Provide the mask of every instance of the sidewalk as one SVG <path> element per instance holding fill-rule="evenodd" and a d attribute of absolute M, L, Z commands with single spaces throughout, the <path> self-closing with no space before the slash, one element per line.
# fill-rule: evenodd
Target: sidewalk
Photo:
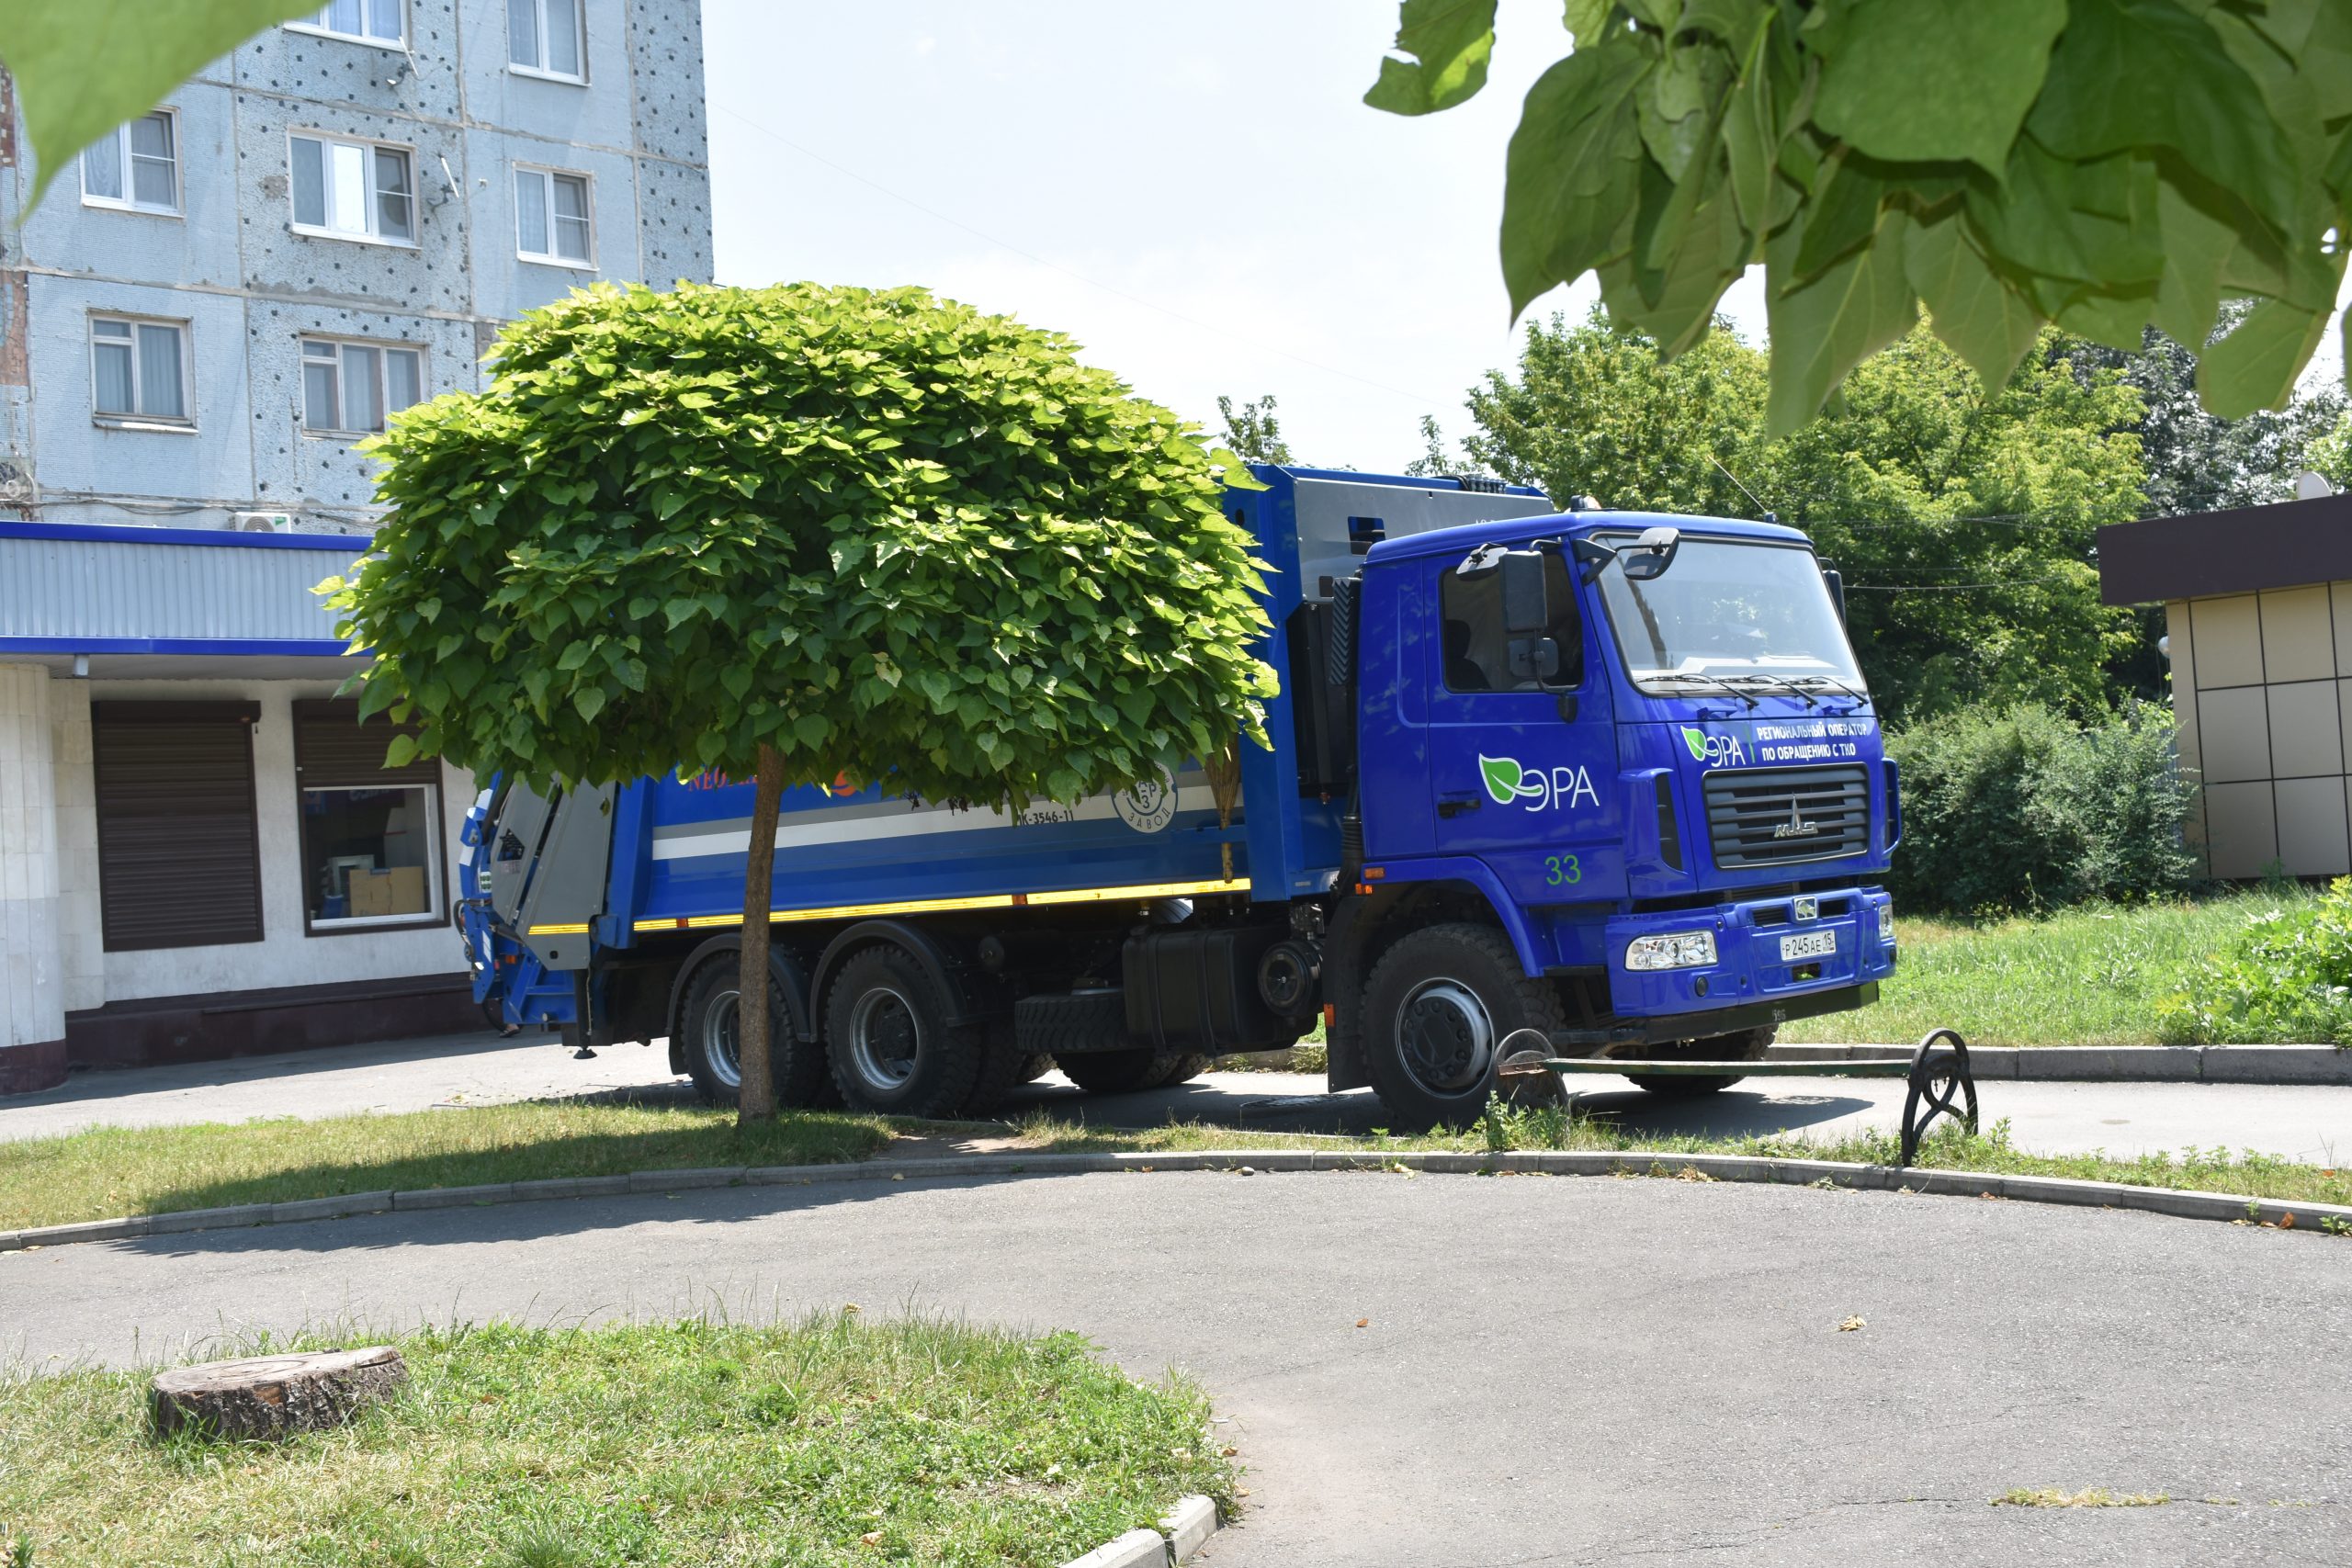
<path fill-rule="evenodd" d="M 668 1071 L 666 1046 L 622 1045 L 579 1062 L 548 1035 L 497 1039 L 481 1033 L 182 1066 L 80 1073 L 49 1093 L 0 1101 L 0 1142 L 62 1134 L 91 1125 L 135 1126 L 380 1112 L 621 1093 L 677 1104 L 694 1103 L 692 1087 Z M 2352 1156 L 2352 1087 L 2335 1085 L 2016 1081 L 1993 1067 L 1980 1077 L 1984 1124 L 2007 1120 L 2018 1148 L 2052 1155 L 2103 1150 L 2120 1157 L 2190 1146 L 2245 1150 L 2329 1167 Z M 1034 1109 L 1105 1127 L 1147 1127 L 1179 1122 L 1297 1133 L 1368 1134 L 1390 1119 L 1368 1090 L 1329 1095 L 1319 1074 L 1215 1073 L 1174 1088 L 1122 1095 L 1082 1095 L 1057 1074 L 1017 1091 L 1000 1114 L 1013 1119 Z M 1905 1088 L 1899 1080 L 1761 1078 L 1694 1101 L 1664 1104 L 1616 1079 L 1595 1078 L 1580 1098 L 1587 1110 L 1634 1130 L 1725 1136 L 1789 1133 L 1826 1138 L 1898 1125 Z"/>

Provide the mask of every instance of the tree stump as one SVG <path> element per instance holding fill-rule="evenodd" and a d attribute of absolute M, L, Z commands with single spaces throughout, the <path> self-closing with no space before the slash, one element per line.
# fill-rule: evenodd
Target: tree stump
<path fill-rule="evenodd" d="M 403 1359 L 391 1346 L 376 1346 L 351 1350 L 273 1356 L 211 1362 L 166 1371 L 153 1379 L 151 1392 L 156 1429 L 166 1435 L 192 1426 L 209 1437 L 275 1440 L 341 1425 L 362 1406 L 383 1400 L 409 1379 Z"/>

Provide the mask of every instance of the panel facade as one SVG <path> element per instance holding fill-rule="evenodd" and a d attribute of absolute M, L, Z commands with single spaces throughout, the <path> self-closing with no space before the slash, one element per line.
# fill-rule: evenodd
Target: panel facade
<path fill-rule="evenodd" d="M 2215 877 L 2245 880 L 2276 871 L 2301 877 L 2352 874 L 2352 585 L 2348 581 L 2168 603 L 2167 622 L 2181 763 L 2202 785 L 2188 835 Z"/>
<path fill-rule="evenodd" d="M 519 66 L 511 57 L 507 0 L 407 0 L 401 39 L 348 39 L 299 24 L 269 28 L 175 90 L 164 102 L 176 159 L 176 209 L 151 211 L 85 201 L 80 170 L 67 170 L 20 229 L 0 231 L 0 514 L 51 521 L 226 526 L 240 511 L 289 515 L 296 529 L 342 534 L 372 526 L 375 464 L 354 450 L 365 431 L 321 429 L 304 417 L 302 338 L 320 335 L 423 348 L 422 395 L 481 385 L 479 356 L 503 321 L 594 281 L 708 281 L 711 254 L 698 0 L 583 0 L 576 74 L 568 41 Z M 162 422 L 107 418 L 90 337 L 93 310 L 181 325 L 186 417 Z M 578 173 L 590 180 L 594 254 L 577 265 L 519 256 L 514 174 L 516 164 Z M 25 145 L 0 135 L 0 209 L 17 209 L 31 171 L 6 159 Z M 0 114 L 16 120 L 14 99 L 0 73 Z"/>

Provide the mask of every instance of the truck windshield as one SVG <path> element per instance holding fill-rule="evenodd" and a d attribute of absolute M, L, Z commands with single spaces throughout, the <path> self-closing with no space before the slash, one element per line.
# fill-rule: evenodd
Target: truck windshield
<path fill-rule="evenodd" d="M 1631 581 L 1615 562 L 1604 568 L 1599 581 L 1617 642 L 1632 680 L 1642 689 L 1666 691 L 1686 683 L 1745 684 L 1752 678 L 1758 689 L 1778 683 L 1864 692 L 1863 682 L 1815 555 L 1802 546 L 1685 536 L 1668 570 L 1650 581 Z M 1632 542 L 1629 536 L 1601 540 L 1614 547 Z"/>

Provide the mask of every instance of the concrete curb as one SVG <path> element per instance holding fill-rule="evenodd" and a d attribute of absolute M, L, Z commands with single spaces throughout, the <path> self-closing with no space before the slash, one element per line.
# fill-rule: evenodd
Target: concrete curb
<path fill-rule="evenodd" d="M 1185 1562 L 1221 1526 L 1214 1503 L 1205 1496 L 1193 1495 L 1180 1500 L 1155 1529 L 1136 1529 L 1064 1564 L 1061 1568 L 1167 1568 Z"/>
<path fill-rule="evenodd" d="M 1970 1047 L 1971 1066 L 1977 1078 L 2046 1081 L 2167 1081 L 2253 1084 L 2352 1084 L 2352 1050 L 2327 1045 L 2216 1045 L 2198 1046 Z M 1776 1044 L 1768 1051 L 1768 1061 L 1824 1062 L 1911 1055 L 1915 1044 Z"/>
<path fill-rule="evenodd" d="M 2309 1203 L 2077 1179 L 1878 1166 L 1800 1158 L 1646 1151 L 1523 1151 L 1508 1153 L 1295 1149 L 1142 1153 L 1041 1153 L 793 1167 L 695 1168 L 397 1192 L 378 1192 L 95 1221 L 0 1233 L 0 1251 L 288 1223 L 365 1213 L 421 1211 L 585 1197 L 659 1194 L 736 1185 L 775 1186 L 1030 1175 L 1221 1171 L 1244 1175 L 1316 1171 L 1409 1171 L 1457 1175 L 1673 1176 L 1740 1182 L 1834 1185 L 2139 1210 L 2191 1219 L 2241 1221 L 2317 1229 L 2329 1220 L 2352 1227 L 2352 1205 Z"/>

